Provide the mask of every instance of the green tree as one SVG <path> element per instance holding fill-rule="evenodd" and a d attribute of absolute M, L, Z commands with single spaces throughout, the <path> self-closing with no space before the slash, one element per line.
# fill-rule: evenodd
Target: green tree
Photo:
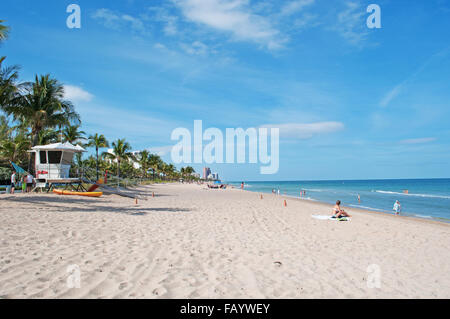
<path fill-rule="evenodd" d="M 18 66 L 11 66 L 7 67 L 2 65 L 6 57 L 0 57 L 0 108 L 4 110 L 9 106 L 15 102 L 20 95 L 19 94 L 20 90 L 23 89 L 26 84 L 24 83 L 18 83 L 19 73 L 18 74 L 19 68 Z"/>
<path fill-rule="evenodd" d="M 151 154 L 146 150 L 139 152 L 137 156 L 137 161 L 140 166 L 141 173 L 143 178 L 147 177 L 148 171 L 149 170 L 151 165 L 150 162 L 150 158 Z"/>
<path fill-rule="evenodd" d="M 30 128 L 31 134 L 31 146 L 37 146 L 39 139 L 39 135 L 42 130 L 46 128 L 54 128 L 58 126 L 65 126 L 74 123 L 80 123 L 80 117 L 75 111 L 71 102 L 64 100 L 64 88 L 62 84 L 48 75 L 45 75 L 40 77 L 36 76 L 35 82 L 29 85 L 26 92 L 12 104 L 3 107 L 7 114 L 12 115 L 17 120 L 21 121 Z M 30 159 L 28 170 L 30 171 L 32 167 L 32 162 Z"/>
<path fill-rule="evenodd" d="M 151 154 L 149 157 L 149 167 L 152 171 L 152 175 L 154 180 L 155 178 L 157 173 L 159 173 L 161 166 L 162 162 L 161 157 L 155 154 Z"/>
<path fill-rule="evenodd" d="M 38 145 L 46 145 L 50 144 L 55 143 L 58 141 L 58 133 L 55 129 L 51 128 L 44 128 L 46 129 L 41 130 L 38 135 Z"/>
<path fill-rule="evenodd" d="M 95 135 L 90 135 L 88 139 L 88 143 L 87 146 L 90 147 L 95 147 L 96 153 L 96 172 L 97 182 L 99 179 L 99 149 L 109 147 L 109 143 L 105 137 L 104 135 L 96 133 Z"/>
<path fill-rule="evenodd" d="M 133 158 L 133 156 L 131 152 L 131 147 L 129 143 L 124 139 L 118 139 L 118 140 L 112 143 L 112 154 L 110 153 L 104 153 L 106 158 L 108 158 L 116 161 L 117 163 L 117 175 L 120 179 L 120 169 L 121 163 L 128 160 Z"/>
<path fill-rule="evenodd" d="M 5 20 L 0 20 L 0 42 L 1 42 L 7 39 L 9 35 L 10 29 L 10 27 L 5 25 L 4 24 Z"/>
<path fill-rule="evenodd" d="M 79 144 L 81 144 L 84 139 L 85 141 L 85 137 L 84 137 L 86 133 L 83 131 L 79 130 L 81 125 L 66 125 L 62 131 L 63 140 L 74 145 Z"/>
<path fill-rule="evenodd" d="M 20 163 L 27 158 L 27 151 L 30 145 L 28 139 L 22 135 L 18 135 L 13 138 L 4 140 L 0 144 L 0 155 L 3 160 L 11 161 L 16 163 Z"/>

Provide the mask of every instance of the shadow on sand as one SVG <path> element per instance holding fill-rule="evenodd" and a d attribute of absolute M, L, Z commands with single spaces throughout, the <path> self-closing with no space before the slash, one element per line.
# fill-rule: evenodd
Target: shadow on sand
<path fill-rule="evenodd" d="M 25 203 L 33 205 L 37 209 L 46 209 L 50 212 L 58 211 L 65 212 L 97 212 L 120 213 L 135 216 L 143 216 L 153 212 L 179 213 L 180 212 L 191 212 L 191 209 L 171 207 L 155 208 L 150 207 L 117 207 L 105 205 L 105 201 L 99 202 L 94 198 L 90 198 L 63 196 L 41 196 L 37 195 L 17 196 L 12 195 L 12 196 L 3 197 L 2 199 L 18 203 Z M 67 206 L 63 204 L 70 204 L 74 206 Z M 130 206 L 134 206 L 135 205 L 130 203 Z"/>

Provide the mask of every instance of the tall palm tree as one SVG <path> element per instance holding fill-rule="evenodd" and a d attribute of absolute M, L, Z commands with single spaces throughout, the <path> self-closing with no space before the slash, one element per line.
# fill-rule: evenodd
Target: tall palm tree
<path fill-rule="evenodd" d="M 150 156 L 151 154 L 146 150 L 145 150 L 138 153 L 137 160 L 140 166 L 140 168 L 142 172 L 142 177 L 146 178 L 149 169 L 150 167 Z"/>
<path fill-rule="evenodd" d="M 36 146 L 39 139 L 39 133 L 46 128 L 53 128 L 59 126 L 65 126 L 74 123 L 80 123 L 80 117 L 75 111 L 71 102 L 64 100 L 64 88 L 62 84 L 48 75 L 45 75 L 40 77 L 36 76 L 35 81 L 27 88 L 27 92 L 23 95 L 16 102 L 11 105 L 7 105 L 3 107 L 7 114 L 11 115 L 16 119 L 24 121 L 31 131 L 31 147 Z M 28 171 L 32 170 L 32 160 L 30 159 Z"/>
<path fill-rule="evenodd" d="M 7 39 L 8 35 L 9 35 L 10 27 L 4 25 L 5 20 L 0 20 L 0 42 L 1 42 Z"/>
<path fill-rule="evenodd" d="M 81 125 L 66 125 L 62 131 L 62 134 L 64 141 L 75 145 L 76 144 L 80 144 L 85 139 L 84 135 L 87 134 L 83 131 L 79 130 L 79 129 Z"/>
<path fill-rule="evenodd" d="M 161 156 L 159 156 L 155 154 L 151 154 L 149 157 L 149 166 L 152 171 L 153 180 L 154 178 L 155 180 L 155 176 L 161 166 L 162 161 L 160 157 Z"/>
<path fill-rule="evenodd" d="M 80 123 L 80 117 L 75 111 L 71 102 L 64 100 L 64 88 L 62 84 L 48 75 L 45 75 L 40 77 L 36 76 L 35 81 L 28 89 L 26 94 L 23 95 L 18 102 L 4 108 L 6 112 L 16 118 L 21 118 L 27 123 L 31 130 L 32 138 L 32 146 L 35 146 L 38 140 L 38 135 L 40 131 L 46 128 L 53 128 L 59 126 L 65 126 L 74 123 Z"/>
<path fill-rule="evenodd" d="M 124 139 L 118 139 L 118 140 L 112 143 L 112 154 L 110 153 L 104 153 L 106 158 L 109 158 L 117 161 L 117 175 L 120 179 L 120 168 L 121 162 L 126 161 L 127 161 L 131 158 L 133 158 L 133 156 L 131 152 L 131 147 L 129 143 Z"/>
<path fill-rule="evenodd" d="M 88 142 L 87 146 L 90 147 L 95 147 L 96 153 L 96 170 L 97 182 L 99 179 L 99 149 L 109 147 L 109 143 L 105 137 L 104 135 L 96 133 L 95 135 L 90 135 L 88 139 Z"/>

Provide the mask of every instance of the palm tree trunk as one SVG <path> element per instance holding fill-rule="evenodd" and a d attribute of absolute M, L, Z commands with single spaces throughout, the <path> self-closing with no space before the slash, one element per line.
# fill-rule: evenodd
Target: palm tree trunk
<path fill-rule="evenodd" d="M 118 178 L 118 187 L 120 187 L 120 161 L 121 160 L 117 159 L 118 166 L 117 170 Z"/>
<path fill-rule="evenodd" d="M 99 178 L 99 163 L 98 150 L 98 146 L 96 146 L 96 179 L 98 182 Z"/>

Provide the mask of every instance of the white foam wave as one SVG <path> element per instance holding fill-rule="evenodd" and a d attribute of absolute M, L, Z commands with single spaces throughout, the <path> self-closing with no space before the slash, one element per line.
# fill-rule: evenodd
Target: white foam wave
<path fill-rule="evenodd" d="M 374 192 L 378 193 L 387 194 L 397 195 L 408 196 L 416 197 L 431 198 L 437 198 L 446 199 L 450 199 L 450 196 L 437 195 L 427 194 L 421 194 L 405 193 L 395 192 L 389 191 L 377 190 Z"/>

